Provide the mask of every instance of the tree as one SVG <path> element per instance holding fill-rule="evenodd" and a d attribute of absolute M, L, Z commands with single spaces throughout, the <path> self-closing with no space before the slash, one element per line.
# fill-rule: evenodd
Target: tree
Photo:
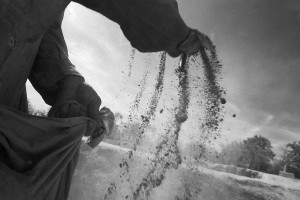
<path fill-rule="evenodd" d="M 222 149 L 218 156 L 220 164 L 221 163 L 227 165 L 233 165 L 242 167 L 241 158 L 243 150 L 243 143 L 241 142 L 234 141 L 221 147 Z"/>
<path fill-rule="evenodd" d="M 251 138 L 247 138 L 247 139 L 243 141 L 243 153 L 240 159 L 245 164 L 249 166 L 247 168 L 255 170 L 260 171 L 266 172 L 270 166 L 270 162 L 275 156 L 274 152 L 272 150 L 272 146 L 270 141 L 266 138 L 261 136 L 255 135 L 255 136 Z"/>
<path fill-rule="evenodd" d="M 287 166 L 292 166 L 298 168 L 300 168 L 300 141 L 296 142 L 290 143 L 288 143 L 284 152 L 283 159 L 285 162 Z"/>
<path fill-rule="evenodd" d="M 280 171 L 282 171 L 284 167 L 285 163 L 282 159 L 277 159 L 275 157 L 271 163 L 271 167 L 270 167 L 267 172 L 271 174 L 279 175 Z"/>

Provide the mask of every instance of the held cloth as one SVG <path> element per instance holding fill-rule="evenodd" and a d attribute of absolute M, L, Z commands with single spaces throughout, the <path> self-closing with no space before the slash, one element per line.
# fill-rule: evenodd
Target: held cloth
<path fill-rule="evenodd" d="M 0 106 L 0 200 L 65 200 L 67 199 L 73 173 L 77 163 L 81 139 L 86 130 L 87 123 L 89 119 L 85 117 L 78 117 L 61 119 L 32 116 L 1 105 Z"/>

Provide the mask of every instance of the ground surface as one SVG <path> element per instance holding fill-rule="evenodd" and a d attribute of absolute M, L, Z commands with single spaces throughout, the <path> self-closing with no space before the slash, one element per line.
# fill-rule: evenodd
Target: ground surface
<path fill-rule="evenodd" d="M 141 196 L 135 199 L 172 200 L 196 200 L 200 199 L 207 200 L 233 200 L 300 200 L 300 181 L 272 175 L 263 174 L 261 179 L 254 179 L 212 170 L 199 166 L 190 166 L 184 163 L 177 169 L 171 169 L 166 172 L 165 177 L 162 182 L 158 184 L 150 190 L 142 197 Z M 120 165 L 121 161 L 127 158 L 129 149 L 106 143 L 102 143 L 93 150 L 82 144 L 78 165 L 74 175 L 70 193 L 69 200 L 89 200 L 114 199 L 118 200 L 127 199 L 134 199 L 134 192 L 140 181 L 139 179 L 147 169 L 146 164 L 148 155 L 141 153 L 135 157 L 126 171 Z"/>

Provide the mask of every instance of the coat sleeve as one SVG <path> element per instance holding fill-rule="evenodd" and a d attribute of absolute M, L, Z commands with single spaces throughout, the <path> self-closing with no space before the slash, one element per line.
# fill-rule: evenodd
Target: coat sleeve
<path fill-rule="evenodd" d="M 119 24 L 126 38 L 131 42 L 132 46 L 143 52 L 167 51 L 170 55 L 175 57 L 179 55 L 180 53 L 177 48 L 178 44 L 185 40 L 190 32 L 190 28 L 186 26 L 179 13 L 176 0 L 98 0 L 74 0 L 77 2 L 105 16 L 111 20 Z"/>
<path fill-rule="evenodd" d="M 176 0 L 72 0 L 105 16 L 111 20 L 119 24 L 124 34 L 134 47 L 143 52 L 166 51 L 172 56 L 178 56 L 180 53 L 177 48 L 178 44 L 186 39 L 191 30 L 186 25 L 182 19 L 178 11 L 178 5 Z M 18 38 L 25 41 L 33 41 L 46 31 L 55 18 L 64 10 L 71 1 L 71 0 L 20 0 L 14 1 L 16 28 L 15 32 L 16 32 Z"/>
<path fill-rule="evenodd" d="M 55 102 L 58 86 L 58 82 L 66 76 L 70 75 L 81 76 L 76 70 L 73 64 L 69 61 L 68 56 L 68 52 L 61 28 L 62 19 L 64 18 L 62 14 L 50 27 L 46 33 L 44 34 L 40 43 L 39 49 L 29 77 L 29 79 L 33 86 L 41 95 L 47 104 L 51 105 Z"/>

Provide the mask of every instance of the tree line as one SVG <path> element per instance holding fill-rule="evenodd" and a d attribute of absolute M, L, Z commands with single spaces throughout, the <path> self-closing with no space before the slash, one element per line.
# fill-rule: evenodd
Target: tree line
<path fill-rule="evenodd" d="M 208 155 L 208 160 L 218 163 L 226 165 L 233 165 L 238 167 L 247 168 L 249 169 L 278 175 L 280 171 L 284 171 L 293 173 L 296 178 L 300 179 L 300 141 L 295 141 L 291 143 L 286 144 L 284 148 L 281 149 L 282 155 L 275 157 L 276 155 L 271 148 L 273 148 L 270 140 L 265 137 L 258 135 L 254 136 L 239 142 L 235 141 L 221 147 L 221 152 L 210 152 L 210 155 Z"/>
<path fill-rule="evenodd" d="M 221 151 L 211 150 L 202 145 L 194 144 L 200 147 L 192 146 L 193 156 L 197 159 L 203 159 L 204 157 L 211 162 L 227 165 L 233 165 L 235 166 L 249 169 L 278 175 L 280 171 L 284 171 L 294 173 L 295 177 L 300 179 L 300 141 L 296 141 L 287 144 L 281 149 L 282 155 L 276 155 L 273 150 L 273 147 L 269 139 L 260 135 L 255 135 L 239 142 L 235 141 L 221 146 Z M 119 113 L 115 113 L 116 120 L 119 120 L 119 123 L 116 123 L 114 131 L 110 138 L 110 139 L 127 141 L 132 142 L 139 132 L 140 126 L 140 122 L 123 122 L 123 116 Z"/>

